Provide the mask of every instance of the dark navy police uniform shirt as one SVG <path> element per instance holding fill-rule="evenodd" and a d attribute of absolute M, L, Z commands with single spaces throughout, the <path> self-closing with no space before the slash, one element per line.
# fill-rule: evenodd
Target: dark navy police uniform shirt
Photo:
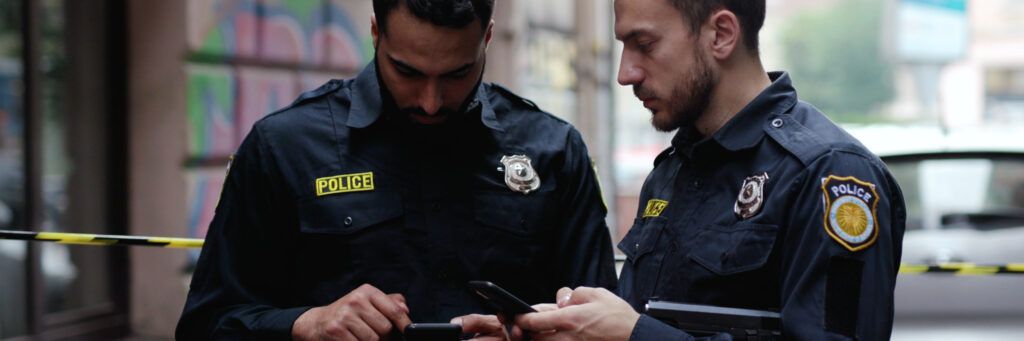
<path fill-rule="evenodd" d="M 289 337 L 293 321 L 310 307 L 328 305 L 366 282 L 385 292 L 405 295 L 413 322 L 445 322 L 462 314 L 490 312 L 467 287 L 467 280 L 490 280 L 532 304 L 550 301 L 560 286 L 615 286 L 612 246 L 605 222 L 606 212 L 589 156 L 577 130 L 499 86 L 481 83 L 466 111 L 440 126 L 415 126 L 385 111 L 374 63 L 369 65 L 356 79 L 330 82 L 301 96 L 294 104 L 257 122 L 235 155 L 194 276 L 176 335 L 180 339 L 239 339 Z M 528 156 L 540 182 L 537 189 L 526 194 L 514 191 L 505 183 L 504 156 Z"/>
<path fill-rule="evenodd" d="M 800 102 L 786 73 L 769 73 L 773 83 L 716 133 L 706 138 L 696 138 L 690 129 L 678 132 L 671 147 L 660 155 L 642 190 L 640 206 L 633 227 L 618 246 L 628 257 L 619 282 L 620 295 L 641 312 L 650 299 L 781 312 L 782 336 L 787 339 L 814 340 L 839 339 L 885 340 L 892 333 L 893 293 L 900 260 L 906 210 L 900 189 L 880 159 L 808 103 Z M 693 338 L 644 314 L 634 329 L 632 340 L 683 340 Z"/>

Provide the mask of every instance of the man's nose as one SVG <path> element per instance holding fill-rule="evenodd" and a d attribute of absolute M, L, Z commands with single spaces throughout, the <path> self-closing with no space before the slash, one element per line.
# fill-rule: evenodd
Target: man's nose
<path fill-rule="evenodd" d="M 420 95 L 418 104 L 425 113 L 429 115 L 434 115 L 439 111 L 443 103 L 443 95 L 441 90 L 437 81 L 432 80 L 427 83 Z"/>
<path fill-rule="evenodd" d="M 624 54 L 620 64 L 617 79 L 618 83 L 625 86 L 639 84 L 643 81 L 644 77 L 643 71 L 638 67 Z"/>

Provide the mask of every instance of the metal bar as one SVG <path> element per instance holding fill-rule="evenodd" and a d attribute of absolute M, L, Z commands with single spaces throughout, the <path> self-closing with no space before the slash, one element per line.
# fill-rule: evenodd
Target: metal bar
<path fill-rule="evenodd" d="M 108 137 L 105 142 L 108 150 L 106 164 L 105 195 L 108 201 L 106 223 L 113 228 L 107 232 L 120 234 L 129 233 L 128 224 L 129 211 L 128 206 L 130 201 L 128 187 L 129 171 L 128 106 L 128 73 L 129 57 L 127 44 L 128 40 L 128 24 L 127 11 L 128 5 L 126 0 L 104 0 L 104 14 L 106 45 L 102 49 L 105 61 L 104 80 L 107 113 L 106 118 L 109 126 Z M 126 247 L 110 252 L 108 260 L 111 271 L 108 275 L 112 283 L 108 288 L 114 306 L 109 312 L 96 312 L 96 317 L 100 315 L 118 317 L 120 322 L 118 337 L 122 337 L 130 331 L 130 283 L 131 273 L 129 251 Z M 64 0 L 67 4 L 80 2 L 72 0 Z M 86 20 L 87 16 L 78 15 L 78 19 Z"/>
<path fill-rule="evenodd" d="M 25 225 L 29 230 L 42 225 L 44 207 L 42 193 L 42 138 L 43 116 L 41 97 L 41 76 L 39 71 L 41 34 L 40 29 L 40 1 L 24 0 L 21 2 L 22 18 L 22 75 L 24 82 L 23 112 L 25 125 L 24 130 L 23 164 L 24 170 Z M 43 288 L 45 288 L 40 249 L 28 244 L 25 257 L 26 277 L 26 309 L 29 334 L 37 334 L 45 329 L 42 323 L 45 300 Z"/>

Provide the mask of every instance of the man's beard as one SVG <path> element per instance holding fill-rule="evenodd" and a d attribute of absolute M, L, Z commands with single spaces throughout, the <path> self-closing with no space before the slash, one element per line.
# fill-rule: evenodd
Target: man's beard
<path fill-rule="evenodd" d="M 695 50 L 695 70 L 691 73 L 684 75 L 673 87 L 667 102 L 667 115 L 652 115 L 651 122 L 656 130 L 664 132 L 670 132 L 684 126 L 692 126 L 707 110 L 718 81 L 716 73 L 706 61 L 703 54 Z M 636 92 L 644 92 L 646 89 L 636 89 Z"/>

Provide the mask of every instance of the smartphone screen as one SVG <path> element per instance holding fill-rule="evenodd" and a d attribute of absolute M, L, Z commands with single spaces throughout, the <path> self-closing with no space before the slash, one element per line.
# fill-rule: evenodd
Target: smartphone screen
<path fill-rule="evenodd" d="M 470 281 L 469 286 L 477 295 L 487 301 L 501 313 L 507 316 L 513 316 L 536 311 L 527 303 L 500 287 L 488 281 Z"/>

